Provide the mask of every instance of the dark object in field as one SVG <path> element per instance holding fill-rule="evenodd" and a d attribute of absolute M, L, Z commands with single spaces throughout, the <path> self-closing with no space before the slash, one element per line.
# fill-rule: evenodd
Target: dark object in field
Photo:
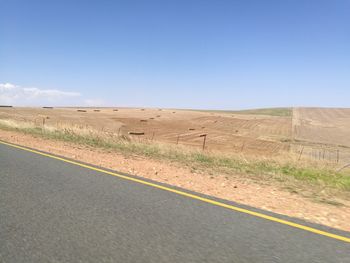
<path fill-rule="evenodd" d="M 148 118 L 152 120 L 155 118 L 151 117 L 152 118 Z"/>
<path fill-rule="evenodd" d="M 129 135 L 144 135 L 144 132 L 128 132 Z"/>
<path fill-rule="evenodd" d="M 162 116 L 160 115 L 155 116 L 158 117 L 158 118 Z"/>
<path fill-rule="evenodd" d="M 14 106 L 8 105 L 0 105 L 0 107 L 5 108 L 12 108 Z"/>
<path fill-rule="evenodd" d="M 113 109 L 113 111 L 118 111 L 118 109 Z"/>
<path fill-rule="evenodd" d="M 141 119 L 140 122 L 147 122 L 147 120 L 143 119 Z"/>
<path fill-rule="evenodd" d="M 173 114 L 177 112 L 172 112 Z"/>
<path fill-rule="evenodd" d="M 141 109 L 141 111 L 145 111 L 145 109 Z"/>
<path fill-rule="evenodd" d="M 85 110 L 76 110 L 79 112 L 88 112 Z"/>
<path fill-rule="evenodd" d="M 53 109 L 53 107 L 44 106 L 44 107 L 41 108 L 48 109 Z"/>
<path fill-rule="evenodd" d="M 193 131 L 196 129 L 194 128 L 190 128 L 187 130 Z"/>
<path fill-rule="evenodd" d="M 94 112 L 100 112 L 100 110 L 95 109 Z"/>
<path fill-rule="evenodd" d="M 203 134 L 199 135 L 199 137 L 203 137 L 203 143 L 202 150 L 204 151 L 205 150 L 206 140 L 207 134 Z"/>

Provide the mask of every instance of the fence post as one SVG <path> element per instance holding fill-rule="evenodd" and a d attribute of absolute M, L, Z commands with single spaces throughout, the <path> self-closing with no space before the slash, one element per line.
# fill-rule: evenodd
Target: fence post
<path fill-rule="evenodd" d="M 339 159 L 340 155 L 339 157 L 340 153 L 339 155 L 339 149 L 337 149 L 337 163 L 339 163 Z"/>
<path fill-rule="evenodd" d="M 245 142 L 244 140 L 241 148 L 241 151 L 242 153 L 245 147 Z"/>
<path fill-rule="evenodd" d="M 300 152 L 300 154 L 298 160 L 299 162 L 301 158 L 303 153 L 304 149 L 305 146 L 303 146 Z"/>
<path fill-rule="evenodd" d="M 203 137 L 204 139 L 203 138 L 203 143 L 202 150 L 205 150 L 205 147 L 207 134 L 203 134 L 198 137 Z"/>

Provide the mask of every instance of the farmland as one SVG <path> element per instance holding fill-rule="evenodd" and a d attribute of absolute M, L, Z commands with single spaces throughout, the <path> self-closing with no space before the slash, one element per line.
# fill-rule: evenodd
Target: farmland
<path fill-rule="evenodd" d="M 294 111 L 293 116 L 295 139 L 309 142 L 350 147 L 350 139 L 349 135 L 350 129 L 350 109 L 344 109 L 310 108 L 295 108 Z"/>
<path fill-rule="evenodd" d="M 7 119 L 62 129 L 74 128 L 106 133 L 119 136 L 126 136 L 138 140 L 150 140 L 173 144 L 178 144 L 196 148 L 202 148 L 203 138 L 199 136 L 207 133 L 206 149 L 211 151 L 228 152 L 241 152 L 251 154 L 264 155 L 277 154 L 290 148 L 288 142 L 291 135 L 291 117 L 286 117 L 263 115 L 235 114 L 224 112 L 211 112 L 184 110 L 162 109 L 108 108 L 95 109 L 89 108 L 82 109 L 70 108 L 45 109 L 41 108 L 2 108 L 0 112 L 0 119 Z M 139 137 L 130 134 L 143 134 Z"/>
<path fill-rule="evenodd" d="M 315 159 L 332 161 L 344 163 L 350 163 L 350 109 L 338 108 L 293 108 L 293 138 L 295 141 L 295 146 L 299 146 L 299 149 L 303 149 L 303 155 Z"/>
<path fill-rule="evenodd" d="M 139 142 L 159 142 L 172 145 L 179 145 L 194 149 L 202 149 L 204 141 L 203 135 L 207 135 L 205 146 L 207 152 L 248 155 L 265 158 L 276 157 L 291 158 L 308 161 L 318 161 L 340 165 L 350 163 L 350 109 L 310 108 L 285 108 L 233 111 L 184 110 L 174 109 L 130 108 L 30 108 L 5 107 L 0 109 L 0 120 L 9 120 L 36 126 L 81 133 L 92 133 L 104 136 L 116 137 Z"/>

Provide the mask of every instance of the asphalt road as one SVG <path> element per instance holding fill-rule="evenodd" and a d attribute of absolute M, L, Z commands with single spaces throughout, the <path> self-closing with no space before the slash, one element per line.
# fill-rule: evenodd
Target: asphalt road
<path fill-rule="evenodd" d="M 29 152 L 0 144 L 0 262 L 173 262 L 270 262 L 308 262 L 350 262 L 350 243 L 231 210 L 174 193 L 109 175 Z"/>

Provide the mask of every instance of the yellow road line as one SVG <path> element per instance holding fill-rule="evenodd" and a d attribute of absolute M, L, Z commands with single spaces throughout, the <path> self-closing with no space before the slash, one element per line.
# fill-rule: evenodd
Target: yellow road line
<path fill-rule="evenodd" d="M 296 223 L 281 219 L 261 213 L 257 212 L 231 205 L 209 199 L 192 194 L 188 193 L 168 187 L 145 181 L 144 180 L 131 177 L 117 173 L 105 170 L 70 160 L 45 153 L 39 151 L 33 150 L 6 142 L 0 141 L 0 144 L 2 144 L 30 152 L 47 157 L 51 158 L 82 167 L 99 172 L 107 174 L 131 181 L 150 186 L 156 188 L 160 189 L 180 195 L 205 202 L 214 205 L 250 215 L 268 220 L 300 229 L 320 235 L 350 243 L 350 238 L 343 236 L 338 235 L 328 232 Z"/>

